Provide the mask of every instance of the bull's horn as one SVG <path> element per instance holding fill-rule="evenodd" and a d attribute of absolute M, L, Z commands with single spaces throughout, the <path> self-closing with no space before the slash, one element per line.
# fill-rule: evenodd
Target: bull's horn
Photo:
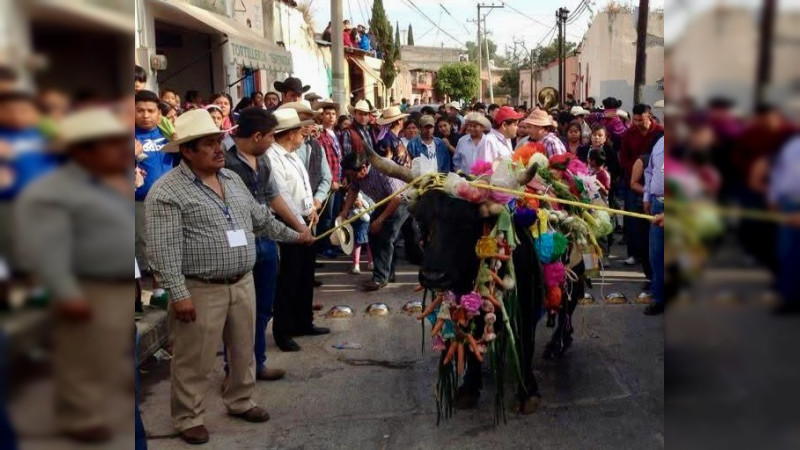
<path fill-rule="evenodd" d="M 388 158 L 384 158 L 377 154 L 369 145 L 365 145 L 365 150 L 371 165 L 379 171 L 387 176 L 398 179 L 407 183 L 413 182 L 413 176 L 411 170 L 395 163 Z"/>
<path fill-rule="evenodd" d="M 517 182 L 522 186 L 527 185 L 536 175 L 538 171 L 538 163 L 535 163 L 523 173 L 518 175 Z"/>

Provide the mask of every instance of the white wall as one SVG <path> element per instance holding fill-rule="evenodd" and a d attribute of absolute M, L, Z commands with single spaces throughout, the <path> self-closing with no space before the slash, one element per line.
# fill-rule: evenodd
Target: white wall
<path fill-rule="evenodd" d="M 313 38 L 313 29 L 309 35 L 307 26 L 300 11 L 282 2 L 274 1 L 270 5 L 272 9 L 272 17 L 274 21 L 272 33 L 276 41 L 283 42 L 292 55 L 293 72 L 292 76 L 300 78 L 304 84 L 311 85 L 311 90 L 324 97 L 331 96 L 330 69 L 326 64 L 323 52 L 317 45 Z M 269 82 L 270 89 L 273 82 Z"/>

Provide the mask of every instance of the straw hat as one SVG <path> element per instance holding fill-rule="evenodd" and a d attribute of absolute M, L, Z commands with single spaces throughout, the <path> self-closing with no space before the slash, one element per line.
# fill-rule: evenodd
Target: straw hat
<path fill-rule="evenodd" d="M 573 106 L 570 111 L 570 115 L 578 117 L 576 116 L 586 115 L 590 114 L 590 112 L 582 107 L 582 106 L 577 105 L 579 106 Z"/>
<path fill-rule="evenodd" d="M 70 145 L 80 143 L 99 140 L 104 138 L 123 137 L 131 135 L 130 128 L 121 123 L 117 118 L 109 109 L 97 107 L 83 110 L 69 115 L 65 117 L 60 125 L 60 129 L 59 133 L 61 142 L 66 145 Z"/>
<path fill-rule="evenodd" d="M 627 112 L 621 109 L 619 109 L 616 111 L 616 115 L 620 117 L 625 119 L 629 118 L 629 116 Z"/>
<path fill-rule="evenodd" d="M 370 107 L 369 103 L 366 102 L 366 100 L 360 100 L 354 105 L 348 105 L 348 110 L 352 115 L 356 111 L 360 111 L 368 114 L 374 112 Z"/>
<path fill-rule="evenodd" d="M 538 126 L 545 127 L 553 126 L 553 119 L 546 111 L 537 109 L 532 112 L 523 122 L 527 124 Z"/>
<path fill-rule="evenodd" d="M 313 124 L 314 120 L 301 120 L 297 112 L 294 108 L 284 108 L 275 110 L 273 114 L 278 123 L 275 129 L 275 134 L 299 128 L 303 126 Z"/>
<path fill-rule="evenodd" d="M 345 254 L 350 255 L 354 248 L 354 232 L 351 224 L 347 224 L 333 232 L 330 236 L 331 245 L 339 246 Z M 335 227 L 339 227 L 343 221 L 341 217 L 337 217 L 335 221 Z"/>
<path fill-rule="evenodd" d="M 306 100 L 301 101 L 293 102 L 283 104 L 277 108 L 278 110 L 285 109 L 294 109 L 302 119 L 304 117 L 315 118 L 320 115 L 320 112 L 314 111 L 311 107 L 310 102 Z"/>
<path fill-rule="evenodd" d="M 402 113 L 402 112 L 399 106 L 391 106 L 384 109 L 380 118 L 375 121 L 379 125 L 386 125 L 395 122 L 408 116 L 410 114 Z"/>
<path fill-rule="evenodd" d="M 321 109 L 327 107 L 333 107 L 337 109 L 338 112 L 339 106 L 339 105 L 331 99 L 329 98 L 325 98 L 318 101 L 317 104 L 320 110 Z"/>
<path fill-rule="evenodd" d="M 461 107 L 460 103 L 456 101 L 453 101 L 446 105 L 446 106 L 460 111 Z"/>
<path fill-rule="evenodd" d="M 464 119 L 466 123 L 476 123 L 484 127 L 485 131 L 489 131 L 492 127 L 491 122 L 481 113 L 474 112 L 466 115 Z"/>
<path fill-rule="evenodd" d="M 178 152 L 180 144 L 188 142 L 208 136 L 223 134 L 233 129 L 220 130 L 215 124 L 211 116 L 207 110 L 203 109 L 193 109 L 179 116 L 175 121 L 175 134 L 176 138 L 163 147 L 161 151 L 168 152 Z"/>

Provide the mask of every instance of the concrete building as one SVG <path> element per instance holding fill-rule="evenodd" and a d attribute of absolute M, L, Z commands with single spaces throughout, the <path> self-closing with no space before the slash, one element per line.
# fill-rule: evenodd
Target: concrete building
<path fill-rule="evenodd" d="M 415 46 L 401 46 L 400 52 L 401 56 L 398 73 L 407 72 L 402 74 L 403 85 L 396 87 L 396 95 L 392 96 L 397 102 L 402 98 L 407 98 L 410 105 L 417 98 L 422 103 L 444 101 L 437 97 L 434 91 L 435 77 L 437 72 L 444 64 L 460 62 L 463 51 L 457 48 Z"/>
<path fill-rule="evenodd" d="M 552 62 L 545 67 L 535 69 L 533 75 L 533 83 L 531 83 L 531 69 L 526 69 L 520 70 L 519 83 L 519 95 L 517 99 L 517 104 L 521 105 L 525 104 L 530 106 L 536 103 L 538 97 L 538 93 L 545 87 L 559 88 L 559 62 L 557 60 Z M 574 98 L 579 99 L 580 92 L 580 86 L 578 73 L 579 65 L 578 57 L 573 55 L 566 58 L 565 63 L 566 94 L 572 95 Z M 530 102 L 533 97 L 533 103 Z"/>
<path fill-rule="evenodd" d="M 576 99 L 580 101 L 591 96 L 599 101 L 603 98 L 612 96 L 622 101 L 624 109 L 628 110 L 632 107 L 633 99 L 637 36 L 636 27 L 638 8 L 618 8 L 601 12 L 594 18 L 578 48 L 578 67 L 573 79 L 568 79 L 568 84 L 576 83 Z M 648 19 L 648 33 L 646 43 L 646 70 L 642 101 L 651 104 L 664 98 L 663 88 L 664 68 L 664 12 L 650 12 Z"/>
<path fill-rule="evenodd" d="M 679 37 L 669 44 L 667 62 L 669 76 L 667 78 L 671 98 L 691 97 L 702 105 L 712 96 L 722 96 L 733 99 L 742 112 L 752 109 L 759 39 L 758 30 L 760 16 L 758 10 L 734 7 L 720 6 L 706 11 L 689 22 Z M 792 96 L 797 96 L 797 88 L 800 84 L 800 72 L 797 68 L 800 52 L 796 44 L 800 39 L 800 11 L 781 11 L 776 15 L 775 34 L 773 45 L 772 85 L 767 89 L 767 99 L 779 103 Z"/>

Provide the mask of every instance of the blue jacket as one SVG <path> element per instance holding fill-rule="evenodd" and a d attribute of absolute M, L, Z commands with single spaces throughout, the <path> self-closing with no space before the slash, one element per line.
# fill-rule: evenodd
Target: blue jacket
<path fill-rule="evenodd" d="M 453 167 L 452 160 L 452 156 L 445 144 L 441 139 L 434 137 L 434 141 L 436 150 L 436 155 L 438 170 L 441 173 L 447 173 L 452 171 Z M 422 155 L 427 155 L 427 147 L 422 141 L 421 136 L 409 141 L 407 148 L 408 153 L 414 158 L 416 158 Z"/>

